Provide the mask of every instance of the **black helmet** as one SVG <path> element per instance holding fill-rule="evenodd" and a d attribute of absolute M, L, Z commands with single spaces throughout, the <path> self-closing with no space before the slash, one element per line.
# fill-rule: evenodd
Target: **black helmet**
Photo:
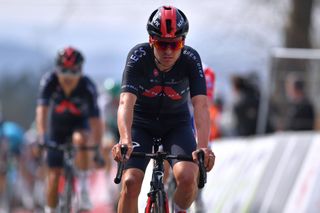
<path fill-rule="evenodd" d="M 189 26 L 187 18 L 184 13 L 180 10 L 172 6 L 162 6 L 153 12 L 149 18 L 147 25 L 147 30 L 150 36 L 156 36 L 162 38 L 173 38 L 180 37 L 180 36 L 184 37 L 188 34 Z"/>
<path fill-rule="evenodd" d="M 56 60 L 56 65 L 63 68 L 72 68 L 76 66 L 80 66 L 83 64 L 84 60 L 84 58 L 82 54 L 76 49 L 72 47 L 67 47 L 59 51 Z"/>

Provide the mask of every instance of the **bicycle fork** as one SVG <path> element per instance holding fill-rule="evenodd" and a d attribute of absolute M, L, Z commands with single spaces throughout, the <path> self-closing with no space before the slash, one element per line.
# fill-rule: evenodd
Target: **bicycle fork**
<path fill-rule="evenodd" d="M 149 193 L 148 194 L 148 198 L 146 207 L 145 212 L 148 213 L 169 213 L 169 205 L 167 196 L 164 190 L 163 183 L 162 185 L 163 181 L 164 172 L 163 163 L 160 162 L 159 164 L 155 164 L 154 167 L 153 171 L 152 180 L 150 184 L 151 185 L 151 189 Z"/>
<path fill-rule="evenodd" d="M 145 213 L 169 213 L 169 205 L 167 196 L 164 191 L 159 190 L 157 191 L 153 191 L 148 193 L 148 197 L 147 204 L 145 209 Z"/>

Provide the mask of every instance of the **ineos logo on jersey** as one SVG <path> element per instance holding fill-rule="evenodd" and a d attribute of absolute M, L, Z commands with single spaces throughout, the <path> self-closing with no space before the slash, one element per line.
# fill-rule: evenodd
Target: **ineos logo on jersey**
<path fill-rule="evenodd" d="M 128 66 L 130 63 L 134 63 L 136 62 L 142 57 L 145 55 L 146 55 L 146 51 L 141 47 L 139 49 L 135 50 L 131 56 L 130 57 L 131 61 L 129 61 Z"/>
<path fill-rule="evenodd" d="M 197 65 L 198 71 L 201 77 L 204 77 L 203 69 L 202 68 L 202 64 L 198 62 Z"/>
<path fill-rule="evenodd" d="M 133 85 L 123 85 L 121 88 L 121 89 L 128 88 L 132 89 L 136 91 L 138 91 L 138 88 Z"/>
<path fill-rule="evenodd" d="M 184 49 L 183 54 L 190 56 L 193 60 L 197 61 L 197 56 L 196 58 L 195 54 L 190 51 L 186 50 L 185 51 Z"/>

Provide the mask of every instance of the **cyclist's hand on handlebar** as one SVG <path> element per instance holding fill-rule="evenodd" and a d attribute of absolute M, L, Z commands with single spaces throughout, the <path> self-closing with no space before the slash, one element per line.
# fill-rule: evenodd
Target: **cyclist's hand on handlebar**
<path fill-rule="evenodd" d="M 47 134 L 42 134 L 37 136 L 37 139 L 34 145 L 33 144 L 31 151 L 32 149 L 32 156 L 35 158 L 41 158 L 42 154 L 43 145 L 48 142 L 49 139 Z"/>
<path fill-rule="evenodd" d="M 133 148 L 132 143 L 121 143 L 121 142 L 119 143 L 114 145 L 112 149 L 112 153 L 114 160 L 119 161 L 117 162 L 122 161 L 123 161 L 123 159 L 121 150 L 122 148 L 122 152 L 124 150 L 123 147 L 127 147 L 126 153 L 124 153 L 125 155 L 124 161 L 125 159 L 125 161 L 129 159 L 131 154 L 133 150 Z"/>
<path fill-rule="evenodd" d="M 48 135 L 44 133 L 44 134 L 39 135 L 37 141 L 40 146 L 46 144 L 49 140 L 49 136 Z"/>
<path fill-rule="evenodd" d="M 210 148 L 203 148 L 199 149 L 198 149 L 192 153 L 192 158 L 193 156 L 194 161 L 198 161 L 197 157 L 197 153 L 201 150 L 204 152 L 204 165 L 206 169 L 207 173 L 208 172 L 213 168 L 215 161 L 215 156 L 213 152 Z"/>

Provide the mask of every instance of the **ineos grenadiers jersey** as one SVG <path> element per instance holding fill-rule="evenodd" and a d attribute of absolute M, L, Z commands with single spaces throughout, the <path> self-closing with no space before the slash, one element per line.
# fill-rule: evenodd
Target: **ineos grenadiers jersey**
<path fill-rule="evenodd" d="M 95 86 L 91 80 L 88 77 L 84 76 L 81 77 L 76 88 L 72 92 L 70 96 L 66 96 L 61 87 L 58 81 L 57 73 L 53 72 L 50 72 L 45 74 L 41 80 L 40 85 L 40 89 L 39 96 L 37 102 L 38 105 L 45 105 L 50 106 L 50 116 L 51 128 L 56 129 L 73 128 L 76 126 L 82 126 L 86 122 L 89 117 L 99 117 L 99 109 L 97 103 L 97 91 Z"/>
<path fill-rule="evenodd" d="M 126 63 L 123 75 L 121 91 L 133 93 L 138 97 L 134 109 L 134 113 L 133 124 L 148 127 L 155 121 L 159 121 L 163 125 L 175 125 L 178 123 L 190 123 L 190 115 L 188 107 L 188 100 L 190 96 L 202 95 L 206 95 L 206 84 L 201 61 L 199 54 L 193 48 L 186 46 L 182 49 L 181 56 L 169 72 L 160 72 L 156 66 L 153 50 L 147 42 L 136 46 L 129 52 Z"/>

